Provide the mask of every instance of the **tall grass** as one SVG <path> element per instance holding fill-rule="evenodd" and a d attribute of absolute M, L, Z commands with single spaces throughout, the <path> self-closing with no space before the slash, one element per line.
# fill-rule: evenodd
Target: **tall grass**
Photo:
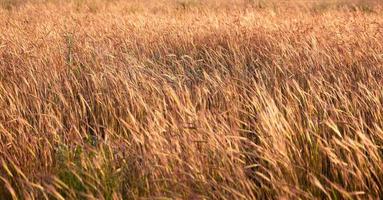
<path fill-rule="evenodd" d="M 91 4 L 84 2 L 79 4 L 74 2 L 27 3 L 14 10 L 0 9 L 0 199 L 167 199 L 314 199 L 377 199 L 383 195 L 383 73 L 383 18 L 379 5 L 371 6 L 372 11 L 334 7 L 324 12 L 313 11 L 311 6 L 297 7 L 275 5 L 252 6 L 246 1 L 229 4 L 223 1 L 194 3 L 189 9 L 179 9 L 178 2 L 116 2 Z"/>

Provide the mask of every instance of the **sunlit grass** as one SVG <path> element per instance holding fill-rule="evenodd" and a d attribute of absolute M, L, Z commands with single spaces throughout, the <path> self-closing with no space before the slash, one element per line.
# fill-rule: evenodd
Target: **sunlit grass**
<path fill-rule="evenodd" d="M 233 3 L 226 1 L 148 1 L 100 1 L 92 3 L 85 1 L 30 1 L 0 8 L 0 199 L 136 199 L 140 198 L 209 199 L 314 199 L 377 199 L 383 192 L 383 113 L 382 71 L 383 63 L 383 19 L 378 2 L 370 2 L 318 4 L 302 2 L 295 6 L 269 1 L 240 1 Z"/>

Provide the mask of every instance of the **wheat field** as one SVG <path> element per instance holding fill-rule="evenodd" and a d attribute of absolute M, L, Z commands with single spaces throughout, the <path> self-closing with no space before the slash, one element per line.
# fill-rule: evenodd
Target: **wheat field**
<path fill-rule="evenodd" d="M 93 0 L 0 0 L 0 199 L 262 199 L 383 199 L 383 9 L 378 1 L 333 1 L 181 0 Z"/>

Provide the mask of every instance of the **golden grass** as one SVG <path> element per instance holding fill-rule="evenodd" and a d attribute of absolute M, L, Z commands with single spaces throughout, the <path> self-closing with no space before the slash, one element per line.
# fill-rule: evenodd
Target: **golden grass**
<path fill-rule="evenodd" d="M 0 199 L 169 199 L 308 199 L 317 198 L 340 199 L 377 199 L 383 195 L 383 19 L 381 6 L 372 2 L 358 2 L 353 4 L 323 3 L 324 7 L 314 3 L 277 3 L 269 1 L 172 1 L 78 1 L 67 2 L 59 1 L 7 4 L 0 12 Z"/>

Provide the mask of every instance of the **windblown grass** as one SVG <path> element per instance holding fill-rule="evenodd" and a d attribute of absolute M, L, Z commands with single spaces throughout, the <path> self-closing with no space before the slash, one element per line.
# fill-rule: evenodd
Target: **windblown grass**
<path fill-rule="evenodd" d="M 27 3 L 10 10 L 6 8 L 0 10 L 0 199 L 133 199 L 142 198 L 209 199 L 273 199 L 282 198 L 375 199 L 383 196 L 383 22 L 382 9 L 377 4 L 369 4 L 368 12 L 358 6 L 337 6 L 324 10 L 313 9 L 313 4 L 292 7 L 280 4 L 258 4 L 249 0 L 231 4 L 223 1 L 205 2 L 168 1 L 144 2 L 92 2 L 82 1 L 62 2 L 58 1 Z"/>

